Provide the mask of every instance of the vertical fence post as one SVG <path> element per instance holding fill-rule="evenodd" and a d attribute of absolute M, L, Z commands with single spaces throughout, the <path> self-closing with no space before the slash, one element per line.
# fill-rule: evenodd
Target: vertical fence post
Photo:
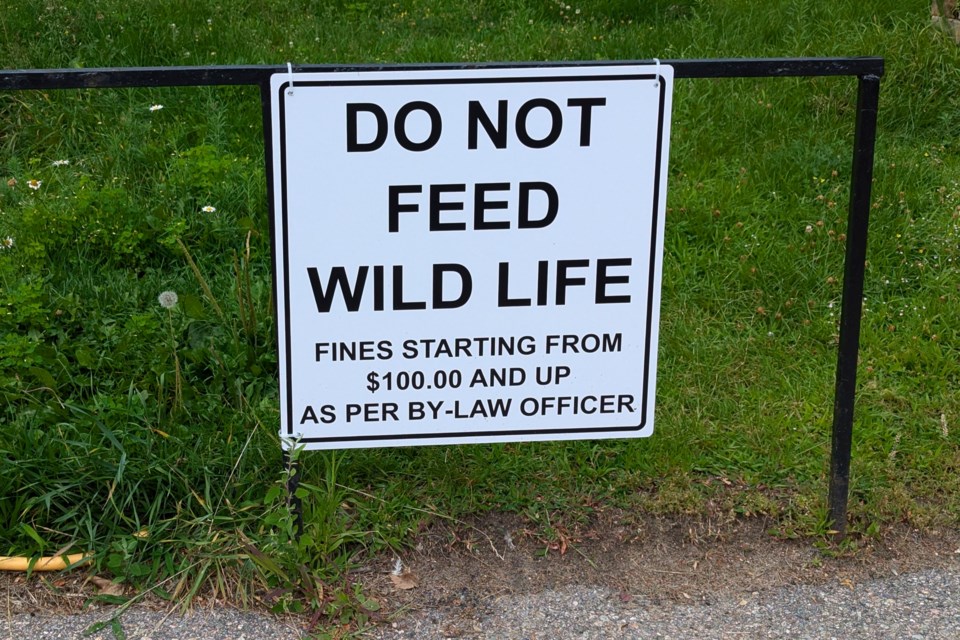
<path fill-rule="evenodd" d="M 866 253 L 880 80 L 879 76 L 866 75 L 859 78 L 858 95 L 848 218 L 843 290 L 840 321 L 830 468 L 829 504 L 829 519 L 841 538 L 846 534 L 852 435 Z"/>
<path fill-rule="evenodd" d="M 303 534 L 304 522 L 302 499 L 296 494 L 299 487 L 302 468 L 300 460 L 294 458 L 289 450 L 283 450 L 283 461 L 287 479 L 287 507 L 294 519 L 294 533 L 296 540 L 299 540 Z"/>

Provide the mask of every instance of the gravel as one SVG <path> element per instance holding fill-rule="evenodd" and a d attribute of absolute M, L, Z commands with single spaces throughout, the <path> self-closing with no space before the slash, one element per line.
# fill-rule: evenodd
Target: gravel
<path fill-rule="evenodd" d="M 284 622 L 276 618 L 251 612 L 243 612 L 227 608 L 212 610 L 195 611 L 184 616 L 145 609 L 131 608 L 122 615 L 120 622 L 124 634 L 128 640 L 293 640 L 303 637 L 295 624 Z M 5 640 L 86 638 L 90 640 L 114 640 L 115 636 L 110 625 L 95 633 L 85 636 L 84 632 L 98 622 L 111 619 L 109 611 L 100 610 L 76 615 L 39 615 L 17 614 L 8 617 Z"/>
<path fill-rule="evenodd" d="M 690 603 L 655 602 L 648 598 L 635 598 L 604 589 L 579 586 L 532 595 L 501 597 L 473 620 L 451 622 L 444 612 L 424 611 L 376 631 L 370 636 L 381 640 L 407 638 L 423 640 L 457 637 L 468 637 L 511 640 L 638 638 L 686 639 L 704 638 L 917 639 L 960 639 L 960 571 L 936 570 L 856 584 L 784 587 L 769 591 L 718 597 Z"/>
<path fill-rule="evenodd" d="M 394 621 L 372 629 L 363 635 L 376 640 L 470 638 L 514 640 L 637 638 L 686 639 L 690 638 L 903 639 L 960 639 L 960 569 L 949 568 L 912 573 L 855 584 L 846 580 L 818 586 L 788 586 L 755 593 L 719 595 L 688 603 L 639 597 L 590 586 L 573 586 L 532 594 L 499 596 L 466 611 L 453 606 L 417 609 Z M 228 608 L 197 611 L 182 617 L 136 608 L 126 611 L 121 620 L 126 638 L 144 640 L 283 640 L 303 637 L 294 622 Z M 9 613 L 5 638 L 14 639 L 82 638 L 85 628 L 110 616 L 103 610 L 73 616 L 46 616 Z M 109 626 L 87 637 L 97 640 L 115 637 Z"/>

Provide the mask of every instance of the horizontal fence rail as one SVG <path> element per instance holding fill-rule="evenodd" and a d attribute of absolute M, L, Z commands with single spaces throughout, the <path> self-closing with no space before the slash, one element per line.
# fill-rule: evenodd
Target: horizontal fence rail
<path fill-rule="evenodd" d="M 171 67 L 149 67 L 0 71 L 0 89 L 15 90 L 154 87 L 233 85 L 261 85 L 271 74 L 288 72 L 285 65 L 255 65 L 247 66 Z M 660 60 L 674 68 L 675 78 L 794 77 L 815 76 L 883 76 L 884 60 L 877 57 L 856 58 L 787 58 L 751 59 Z M 593 61 L 570 63 L 414 64 L 402 65 L 293 65 L 294 72 L 342 72 L 388 70 L 499 68 L 513 67 L 580 66 L 650 63 L 650 61 Z"/>

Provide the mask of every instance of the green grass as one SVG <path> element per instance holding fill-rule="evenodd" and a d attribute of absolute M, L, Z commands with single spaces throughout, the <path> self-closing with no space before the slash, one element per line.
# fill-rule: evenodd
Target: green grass
<path fill-rule="evenodd" d="M 725 512 L 770 515 L 780 536 L 822 536 L 856 83 L 850 78 L 683 80 L 676 82 L 664 272 L 656 435 L 648 440 L 494 445 L 311 453 L 302 455 L 307 541 L 291 545 L 277 427 L 276 360 L 259 100 L 255 89 L 217 88 L 9 92 L 0 96 L 0 236 L 16 243 L 0 253 L 0 492 L 0 554 L 93 550 L 99 570 L 174 599 L 203 583 L 241 600 L 261 585 L 288 589 L 280 606 L 319 609 L 334 619 L 362 622 L 368 603 L 348 588 L 331 601 L 301 581 L 301 567 L 332 583 L 364 554 L 405 545 L 424 524 L 501 509 L 572 528 L 607 506 L 667 513 Z M 960 49 L 930 26 L 928 2 L 746 2 L 742 0 L 651 2 L 608 0 L 567 6 L 550 0 L 291 2 L 266 10 L 235 0 L 215 4 L 129 0 L 99 6 L 15 3 L 0 13 L 0 60 L 6 69 L 158 65 L 576 60 L 772 56 L 885 56 L 888 71 L 883 81 L 865 298 L 850 507 L 852 532 L 872 535 L 893 524 L 955 526 L 960 516 L 960 335 L 960 142 Z M 156 299 L 165 289 L 179 293 L 179 305 L 168 313 Z"/>

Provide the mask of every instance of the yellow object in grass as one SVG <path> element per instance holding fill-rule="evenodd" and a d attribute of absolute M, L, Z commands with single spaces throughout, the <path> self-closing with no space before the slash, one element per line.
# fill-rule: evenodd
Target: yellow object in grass
<path fill-rule="evenodd" d="M 93 557 L 88 554 L 79 553 L 63 556 L 57 556 L 41 557 L 33 564 L 32 571 L 58 571 L 85 561 Z M 25 556 L 14 556 L 12 557 L 0 556 L 0 570 L 5 571 L 20 571 L 25 572 L 30 568 L 30 564 L 33 558 Z"/>

